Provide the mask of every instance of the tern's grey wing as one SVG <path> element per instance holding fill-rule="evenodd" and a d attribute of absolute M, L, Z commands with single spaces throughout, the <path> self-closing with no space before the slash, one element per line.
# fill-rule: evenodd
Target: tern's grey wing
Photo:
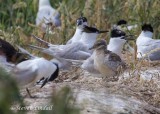
<path fill-rule="evenodd" d="M 69 44 L 62 47 L 65 49 L 61 49 L 57 51 L 58 50 L 54 50 L 53 53 L 50 53 L 54 55 L 52 56 L 56 55 L 58 57 L 59 57 L 63 58 L 68 59 L 83 60 L 88 58 L 91 54 L 86 52 L 85 53 L 86 47 L 81 43 L 77 42 L 73 44 Z"/>
<path fill-rule="evenodd" d="M 149 59 L 153 61 L 156 60 L 160 60 L 160 40 L 150 40 L 150 41 L 142 46 L 139 47 L 143 52 L 145 54 L 150 55 L 145 57 L 149 57 Z"/>
<path fill-rule="evenodd" d="M 90 58 L 91 54 L 87 52 L 82 51 L 78 51 L 73 54 L 76 60 L 86 60 L 89 56 Z"/>
<path fill-rule="evenodd" d="M 38 70 L 35 70 L 33 71 L 29 69 L 21 70 L 15 68 L 15 69 L 11 71 L 11 73 L 14 77 L 16 80 L 18 84 L 23 86 L 26 85 L 33 84 L 36 77 L 38 73 Z"/>
<path fill-rule="evenodd" d="M 154 52 L 150 54 L 149 53 L 149 58 L 151 61 L 160 60 L 160 50 L 155 52 Z"/>
<path fill-rule="evenodd" d="M 150 39 L 147 43 L 146 41 L 144 45 L 150 46 L 151 45 L 155 45 L 159 47 L 160 47 L 159 43 L 160 45 L 160 40 L 156 39 Z"/>
<path fill-rule="evenodd" d="M 110 52 L 109 52 L 108 56 L 106 56 L 105 60 L 105 64 L 114 71 L 117 71 L 121 66 L 123 69 L 126 65 L 125 64 L 117 54 Z"/>
<path fill-rule="evenodd" d="M 145 46 L 147 50 L 152 50 L 158 48 L 160 48 L 160 41 L 158 40 L 151 40 L 147 43 L 143 45 Z"/>

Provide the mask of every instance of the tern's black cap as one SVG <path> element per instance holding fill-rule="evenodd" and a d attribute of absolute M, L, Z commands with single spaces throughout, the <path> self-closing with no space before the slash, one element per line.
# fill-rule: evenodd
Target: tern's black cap
<path fill-rule="evenodd" d="M 111 37 L 118 37 L 125 36 L 127 34 L 123 31 L 118 29 L 112 29 L 111 33 Z"/>
<path fill-rule="evenodd" d="M 153 26 L 152 28 L 151 24 L 143 24 L 142 27 L 142 31 L 148 31 L 153 32 Z"/>
<path fill-rule="evenodd" d="M 77 19 L 77 25 L 81 25 L 85 22 L 87 22 L 87 18 L 85 17 L 81 17 Z"/>
<path fill-rule="evenodd" d="M 118 21 L 117 24 L 118 25 L 123 25 L 127 24 L 127 21 L 122 19 Z"/>

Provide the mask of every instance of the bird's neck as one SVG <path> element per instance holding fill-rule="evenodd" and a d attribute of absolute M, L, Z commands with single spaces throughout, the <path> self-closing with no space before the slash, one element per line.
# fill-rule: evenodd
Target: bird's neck
<path fill-rule="evenodd" d="M 92 47 L 96 41 L 96 39 L 98 35 L 97 33 L 83 33 L 81 38 L 81 42 L 87 45 L 88 48 Z"/>
<path fill-rule="evenodd" d="M 142 31 L 140 35 L 138 36 L 143 37 L 145 37 L 152 38 L 153 34 L 152 32 L 148 31 Z"/>
<path fill-rule="evenodd" d="M 122 51 L 123 47 L 123 45 L 124 45 L 126 41 L 124 39 L 116 38 L 111 38 L 107 47 L 107 49 L 115 53 L 120 56 L 121 56 Z"/>
<path fill-rule="evenodd" d="M 82 29 L 78 28 L 77 27 L 75 33 L 72 38 L 72 42 L 76 42 L 80 40 L 82 35 Z"/>
<path fill-rule="evenodd" d="M 39 8 L 43 6 L 50 6 L 50 4 L 49 0 L 39 0 Z"/>

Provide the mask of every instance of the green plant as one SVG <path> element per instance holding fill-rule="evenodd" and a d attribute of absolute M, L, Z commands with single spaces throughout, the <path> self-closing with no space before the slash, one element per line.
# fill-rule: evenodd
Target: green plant
<path fill-rule="evenodd" d="M 0 68 L 0 113 L 3 114 L 15 114 L 13 113 L 18 114 L 16 113 L 20 114 L 24 114 L 26 112 L 24 111 L 13 109 L 13 105 L 24 106 L 23 100 L 21 96 L 18 88 L 16 83 L 12 77 L 7 73 L 6 73 L 4 69 Z"/>

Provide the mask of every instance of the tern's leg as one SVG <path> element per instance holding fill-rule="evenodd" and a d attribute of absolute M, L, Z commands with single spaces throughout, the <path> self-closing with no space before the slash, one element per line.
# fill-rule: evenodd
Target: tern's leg
<path fill-rule="evenodd" d="M 30 98 L 34 98 L 30 93 L 29 89 L 27 88 L 26 87 L 27 94 L 28 94 Z"/>

